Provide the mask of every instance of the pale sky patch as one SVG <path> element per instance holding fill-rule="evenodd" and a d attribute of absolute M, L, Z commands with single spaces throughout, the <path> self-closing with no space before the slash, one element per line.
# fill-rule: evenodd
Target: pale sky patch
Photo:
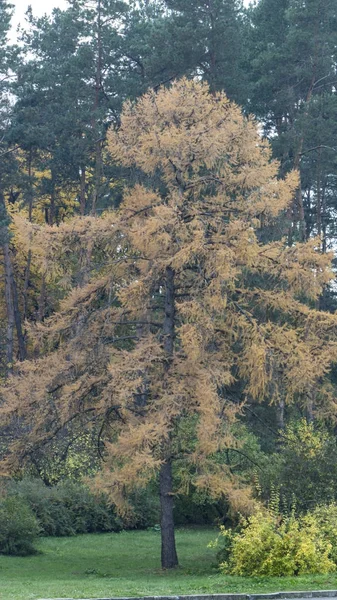
<path fill-rule="evenodd" d="M 25 18 L 24 16 L 27 9 L 30 4 L 33 10 L 33 14 L 37 16 L 41 16 L 46 13 L 50 14 L 55 6 L 63 9 L 66 8 L 67 4 L 66 0 L 11 0 L 11 2 L 15 7 L 15 12 L 12 23 L 14 31 L 19 23 L 23 26 Z M 244 4 L 248 5 L 250 0 L 244 0 Z"/>
<path fill-rule="evenodd" d="M 31 5 L 33 10 L 33 14 L 37 16 L 41 16 L 46 13 L 50 14 L 52 12 L 53 8 L 58 7 L 63 9 L 66 8 L 67 4 L 66 0 L 11 0 L 11 4 L 15 5 L 15 10 L 14 15 L 12 21 L 12 25 L 14 32 L 19 24 L 24 25 L 25 21 L 25 14 L 27 10 L 29 5 Z"/>

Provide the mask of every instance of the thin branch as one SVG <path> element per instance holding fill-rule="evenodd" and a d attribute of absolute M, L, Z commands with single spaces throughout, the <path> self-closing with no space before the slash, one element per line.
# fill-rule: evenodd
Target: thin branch
<path fill-rule="evenodd" d="M 263 470 L 263 468 L 257 462 L 252 459 L 246 454 L 240 450 L 234 448 L 230 448 L 227 450 L 235 452 L 241 455 L 253 464 L 258 468 L 261 470 Z"/>
<path fill-rule="evenodd" d="M 300 156 L 302 156 L 311 152 L 316 151 L 314 150 L 324 149 L 333 150 L 331 151 L 337 152 L 337 148 L 336 148 L 322 144 L 320 145 L 319 145 L 304 151 L 300 153 Z"/>
<path fill-rule="evenodd" d="M 4 152 L 0 154 L 0 159 L 7 155 L 16 151 L 19 149 L 19 146 L 17 146 Z"/>

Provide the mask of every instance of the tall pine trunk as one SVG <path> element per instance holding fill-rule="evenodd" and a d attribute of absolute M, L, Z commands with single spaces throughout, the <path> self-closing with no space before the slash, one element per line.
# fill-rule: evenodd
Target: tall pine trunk
<path fill-rule="evenodd" d="M 94 187 L 92 197 L 91 214 L 95 216 L 98 200 L 99 202 L 102 177 L 102 144 L 99 120 L 100 98 L 102 90 L 102 73 L 103 57 L 102 34 L 102 29 L 103 25 L 102 18 L 102 5 L 101 0 L 98 0 L 96 8 L 97 12 L 97 54 L 95 80 L 95 100 L 93 116 L 93 128 L 96 137 L 95 146 L 95 160 Z"/>
<path fill-rule="evenodd" d="M 84 216 L 86 212 L 86 170 L 85 166 L 81 166 L 80 175 L 80 212 L 81 216 Z"/>
<path fill-rule="evenodd" d="M 14 330 L 15 324 L 14 307 L 12 290 L 11 279 L 11 262 L 9 250 L 9 245 L 6 241 L 3 245 L 5 278 L 5 290 L 6 312 L 7 321 L 6 344 L 6 352 L 7 374 L 11 373 L 13 369 L 14 351 Z"/>
<path fill-rule="evenodd" d="M 176 550 L 173 511 L 174 504 L 172 474 L 172 465 L 169 446 L 166 450 L 166 456 L 160 471 L 160 483 L 161 531 L 161 564 L 163 569 L 170 569 L 178 566 L 178 559 Z M 173 354 L 174 346 L 175 324 L 175 301 L 174 278 L 174 270 L 170 267 L 166 267 L 166 274 L 165 316 L 163 327 L 164 347 L 168 360 L 168 368 Z"/>
<path fill-rule="evenodd" d="M 6 347 L 7 374 L 11 373 L 13 369 L 14 355 L 14 332 L 16 328 L 18 347 L 18 359 L 21 361 L 26 358 L 26 350 L 24 337 L 22 327 L 22 322 L 18 298 L 17 288 L 13 270 L 13 265 L 12 254 L 10 246 L 10 238 L 9 225 L 10 221 L 8 216 L 4 197 L 0 192 L 0 211 L 1 215 L 0 238 L 0 245 L 2 246 L 4 261 L 5 285 L 5 297 L 7 324 Z"/>

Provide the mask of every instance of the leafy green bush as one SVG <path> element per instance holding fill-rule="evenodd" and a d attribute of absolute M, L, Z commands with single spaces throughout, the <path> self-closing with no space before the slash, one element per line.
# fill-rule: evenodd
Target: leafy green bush
<path fill-rule="evenodd" d="M 40 480 L 24 479 L 11 485 L 9 490 L 9 494 L 26 502 L 38 520 L 41 528 L 42 535 L 51 536 L 68 536 L 83 533 L 121 531 L 123 524 L 110 506 L 106 494 L 95 495 L 85 486 L 76 482 L 66 481 L 52 487 L 48 487 Z"/>
<path fill-rule="evenodd" d="M 319 527 L 322 534 L 327 541 L 331 544 L 332 548 L 331 553 L 331 558 L 337 566 L 337 507 L 336 503 L 333 503 L 329 505 L 322 505 L 315 508 L 312 514 Z"/>
<path fill-rule="evenodd" d="M 49 536 L 69 536 L 82 533 L 117 532 L 123 529 L 142 529 L 153 526 L 158 522 L 159 514 L 158 499 L 151 489 L 140 490 L 130 498 L 130 502 L 134 509 L 132 517 L 126 523 L 118 516 L 110 504 L 107 495 L 103 493 L 93 493 L 87 486 L 72 480 L 65 480 L 52 487 L 47 486 L 39 479 L 24 478 L 20 481 L 11 483 L 8 491 L 11 496 L 17 497 L 26 502 L 38 520 L 42 535 Z"/>
<path fill-rule="evenodd" d="M 217 523 L 223 522 L 224 518 L 228 516 L 229 509 L 227 500 L 215 500 L 197 491 L 192 490 L 188 495 L 179 495 L 175 498 L 174 509 L 174 520 L 176 525 L 210 525 Z"/>
<path fill-rule="evenodd" d="M 41 531 L 37 520 L 29 506 L 21 499 L 12 496 L 8 496 L 0 501 L 0 553 L 8 555 L 28 555 L 37 553 L 33 543 Z"/>
<path fill-rule="evenodd" d="M 336 567 L 332 559 L 332 545 L 322 530 L 317 516 L 312 513 L 298 519 L 293 515 L 282 517 L 272 511 L 259 509 L 252 517 L 242 519 L 241 526 L 238 531 L 226 530 L 223 526 L 220 530 L 220 536 L 224 541 L 224 546 L 220 568 L 224 573 L 243 576 L 287 576 L 317 573 L 326 574 L 334 571 Z"/>
<path fill-rule="evenodd" d="M 146 529 L 155 525 L 159 522 L 159 516 L 160 512 L 158 495 L 151 484 L 146 488 L 137 490 L 130 498 L 130 503 L 133 508 L 133 514 L 131 518 L 125 526 L 125 528 L 136 529 Z"/>
<path fill-rule="evenodd" d="M 291 506 L 295 498 L 297 511 L 305 512 L 318 505 L 337 501 L 337 451 L 336 436 L 323 427 L 313 423 L 309 423 L 304 419 L 289 423 L 282 434 L 281 442 L 276 451 L 265 456 L 258 456 L 256 461 L 261 467 L 257 473 L 262 499 L 266 501 L 270 498 L 270 491 L 275 485 L 279 490 L 283 505 Z"/>
<path fill-rule="evenodd" d="M 73 481 L 65 481 L 58 484 L 55 489 L 61 499 L 70 516 L 72 525 L 76 533 L 87 533 L 119 531 L 123 528 L 123 523 L 110 505 L 106 494 L 100 493 L 95 494 L 87 487 Z"/>

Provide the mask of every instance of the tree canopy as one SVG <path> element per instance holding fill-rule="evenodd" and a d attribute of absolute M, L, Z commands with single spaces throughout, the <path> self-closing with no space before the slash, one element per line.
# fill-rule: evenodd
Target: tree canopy
<path fill-rule="evenodd" d="M 19 364 L 3 391 L 5 403 L 0 412 L 10 420 L 19 418 L 21 433 L 12 448 L 8 461 L 24 460 L 64 428 L 71 434 L 83 425 L 96 427 L 99 450 L 104 460 L 102 473 L 97 476 L 98 485 L 105 487 L 120 510 L 126 512 L 129 491 L 145 485 L 159 472 L 162 537 L 162 565 L 169 568 L 178 563 L 174 546 L 172 463 L 179 465 L 180 491 L 192 484 L 216 497 L 226 496 L 235 507 L 246 511 L 251 501 L 234 472 L 218 457 L 227 449 L 240 445 L 232 427 L 242 408 L 241 397 L 274 404 L 299 402 L 304 407 L 313 402 L 324 411 L 332 410 L 333 402 L 328 374 L 336 354 L 335 316 L 310 307 L 331 279 L 330 256 L 319 252 L 317 239 L 290 247 L 285 240 L 266 242 L 259 238 L 261 229 L 288 208 L 299 180 L 295 171 L 282 180 L 278 178 L 279 163 L 272 159 L 269 144 L 260 137 L 255 121 L 244 117 L 238 107 L 221 92 L 211 93 L 207 84 L 181 79 L 167 88 L 148 92 L 139 101 L 125 104 L 118 129 L 111 129 L 108 138 L 111 157 L 125 168 L 136 167 L 144 180 L 125 190 L 119 210 L 105 212 L 101 217 L 76 218 L 58 227 L 31 226 L 16 219 L 22 242 L 30 245 L 32 256 L 52 279 L 61 282 L 65 277 L 72 288 L 55 314 L 31 330 L 31 338 L 41 356 Z M 74 256 L 83 275 L 79 285 L 68 280 L 74 268 Z M 239 383 L 240 393 L 234 401 L 232 392 Z"/>

